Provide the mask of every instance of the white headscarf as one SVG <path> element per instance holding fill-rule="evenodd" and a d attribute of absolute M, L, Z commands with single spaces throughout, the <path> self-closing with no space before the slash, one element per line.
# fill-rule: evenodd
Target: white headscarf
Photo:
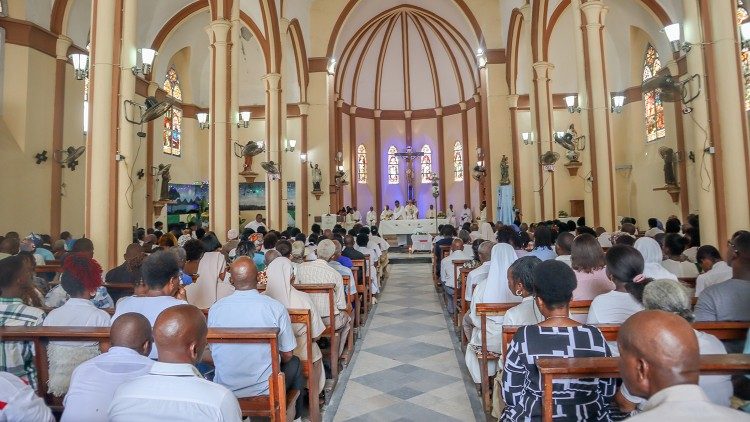
<path fill-rule="evenodd" d="M 487 222 L 483 222 L 480 227 L 480 237 L 485 240 L 490 241 L 495 241 L 495 234 L 491 225 Z"/>
<path fill-rule="evenodd" d="M 515 251 L 510 244 L 500 243 L 493 246 L 492 250 L 489 273 L 486 282 L 486 287 L 479 303 L 502 303 L 521 302 L 521 298 L 513 294 L 510 290 L 508 283 L 507 273 L 509 268 L 517 258 Z"/>
<path fill-rule="evenodd" d="M 205 252 L 199 262 L 197 273 L 198 277 L 197 281 L 185 287 L 187 299 L 187 302 L 201 309 L 210 308 L 217 300 L 232 294 L 235 290 L 233 286 L 228 283 L 228 278 L 221 280 L 221 274 L 225 271 L 226 265 L 226 260 L 224 256 L 221 252 Z"/>
<path fill-rule="evenodd" d="M 297 290 L 292 286 L 291 281 L 293 274 L 293 267 L 292 263 L 288 258 L 282 257 L 276 257 L 266 269 L 267 279 L 267 284 L 265 294 L 281 303 L 288 309 L 310 309 L 310 305 L 309 298 L 304 298 L 305 294 Z"/>
<path fill-rule="evenodd" d="M 677 277 L 673 274 L 665 269 L 661 264 L 663 256 L 662 250 L 658 242 L 652 238 L 648 237 L 642 237 L 635 241 L 634 247 L 640 252 L 644 259 L 645 263 L 644 275 L 648 278 L 656 280 L 661 279 L 668 279 L 677 281 Z"/>

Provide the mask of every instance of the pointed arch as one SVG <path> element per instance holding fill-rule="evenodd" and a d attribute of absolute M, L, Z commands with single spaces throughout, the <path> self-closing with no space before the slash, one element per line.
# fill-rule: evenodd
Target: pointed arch
<path fill-rule="evenodd" d="M 366 147 L 361 143 L 357 148 L 357 182 L 361 184 L 367 184 L 367 154 Z"/>
<path fill-rule="evenodd" d="M 742 73 L 742 78 L 744 85 L 744 95 L 745 111 L 750 111 L 750 47 L 748 47 L 746 43 L 741 43 L 740 48 L 740 69 Z M 743 2 L 739 2 L 736 13 L 736 20 L 738 27 L 738 32 L 742 24 L 750 21 L 750 13 L 748 13 L 747 7 Z"/>
<path fill-rule="evenodd" d="M 643 94 L 644 100 L 644 114 L 646 129 L 646 142 L 651 142 L 665 137 L 666 133 L 665 122 L 664 109 L 661 97 L 661 89 L 654 89 Z M 661 64 L 657 50 L 649 43 L 646 48 L 644 56 L 643 73 L 643 81 L 646 81 L 656 76 L 661 68 Z"/>
<path fill-rule="evenodd" d="M 395 146 L 391 145 L 388 149 L 387 153 L 388 165 L 388 184 L 397 184 L 400 182 L 399 169 L 399 160 L 397 155 L 397 150 Z"/>
<path fill-rule="evenodd" d="M 453 152 L 454 181 L 464 181 L 464 169 L 463 163 L 464 159 L 463 154 L 463 146 L 461 142 L 457 140 L 454 145 Z"/>

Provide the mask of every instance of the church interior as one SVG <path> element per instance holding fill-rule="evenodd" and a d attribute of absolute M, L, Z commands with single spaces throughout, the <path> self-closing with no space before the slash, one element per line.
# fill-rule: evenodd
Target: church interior
<path fill-rule="evenodd" d="M 750 313 L 750 0 L 0 0 L 0 198 L 0 347 L 27 359 L 20 372 L 3 353 L 0 370 L 32 385 L 43 413 L 6 413 L 7 420 L 155 420 L 166 398 L 138 401 L 120 387 L 96 417 L 77 413 L 73 388 L 84 367 L 68 368 L 65 398 L 54 390 L 56 344 L 89 341 L 116 350 L 115 320 L 133 339 L 137 318 L 122 318 L 127 309 L 147 316 L 155 347 L 171 357 L 184 339 L 164 328 L 170 320 L 204 336 L 214 358 L 183 359 L 213 383 L 200 396 L 223 395 L 222 384 L 238 397 L 198 404 L 183 420 L 454 420 L 750 420 L 750 342 L 746 345 Z M 240 394 L 241 375 L 226 372 L 227 357 L 266 342 L 273 355 L 258 398 Z M 7 321 L 16 281 L 24 252 L 36 258 L 30 276 L 44 285 L 29 286 L 40 310 L 37 323 Z M 78 297 L 90 299 L 107 323 L 46 322 Z M 259 290 L 291 311 L 269 326 L 272 304 L 243 301 L 252 318 L 229 309 L 245 290 Z M 530 357 L 548 327 L 563 331 L 578 346 Z M 167 297 L 196 306 L 151 315 L 129 299 Z M 655 400 L 690 384 L 701 386 L 679 394 L 695 398 L 680 411 Z M 595 404 L 575 402 L 585 374 L 600 382 Z M 291 375 L 284 324 L 295 327 L 297 376 Z M 180 275 L 151 283 L 169 266 L 163 253 L 175 248 Z M 656 365 L 694 373 L 669 384 Z M 135 278 L 119 285 L 108 278 L 117 268 Z M 672 357 L 658 355 L 659 338 L 675 346 Z M 690 318 L 674 310 L 684 293 Z M 622 319 L 600 318 L 614 309 L 627 313 Z M 247 327 L 277 327 L 263 337 Z M 648 348 L 632 333 L 656 338 Z"/>

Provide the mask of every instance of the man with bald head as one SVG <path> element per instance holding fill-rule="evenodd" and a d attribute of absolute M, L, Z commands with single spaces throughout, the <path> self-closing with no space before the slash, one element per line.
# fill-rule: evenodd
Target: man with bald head
<path fill-rule="evenodd" d="M 447 257 L 443 258 L 440 264 L 440 278 L 443 285 L 448 312 L 452 315 L 455 311 L 454 300 L 453 298 L 456 285 L 454 265 L 454 261 L 459 260 L 469 260 L 472 258 L 464 252 L 464 242 L 458 238 L 454 238 L 451 244 L 451 252 Z"/>
<path fill-rule="evenodd" d="M 683 318 L 672 313 L 654 310 L 637 312 L 625 321 L 619 330 L 618 341 L 620 356 L 620 373 L 630 394 L 647 399 L 642 412 L 627 420 L 640 422 L 657 421 L 749 421 L 750 416 L 731 409 L 713 404 L 698 384 L 699 379 L 700 357 L 698 341 L 691 325 Z"/>
<path fill-rule="evenodd" d="M 252 259 L 241 255 L 230 266 L 231 282 L 235 288 L 234 293 L 217 301 L 210 309 L 208 319 L 208 326 L 212 328 L 250 328 L 273 327 L 279 328 L 278 345 L 280 353 L 281 369 L 284 373 L 287 390 L 296 389 L 302 391 L 304 385 L 299 357 L 293 356 L 296 342 L 289 315 L 283 304 L 257 291 L 257 269 Z M 272 372 L 269 346 L 260 344 L 211 344 L 211 352 L 216 371 L 214 381 L 229 388 L 239 398 L 269 394 L 268 379 Z M 301 410 L 302 400 L 297 399 L 298 416 Z"/>
<path fill-rule="evenodd" d="M 125 313 L 115 320 L 110 329 L 110 347 L 109 351 L 79 365 L 73 372 L 69 389 L 64 399 L 64 411 L 61 421 L 71 421 L 104 422 L 108 420 L 108 410 L 116 389 L 122 384 L 149 373 L 154 361 L 147 357 L 152 347 L 152 332 L 150 323 L 146 317 L 137 313 Z"/>
<path fill-rule="evenodd" d="M 154 341 L 159 350 L 159 361 L 154 363 L 148 374 L 121 385 L 116 391 L 109 412 L 109 420 L 115 422 L 184 420 L 241 421 L 242 417 L 238 401 L 232 392 L 222 385 L 205 380 L 194 366 L 201 359 L 207 344 L 207 327 L 205 318 L 200 310 L 192 305 L 178 305 L 169 308 L 160 313 L 156 320 L 153 330 Z"/>
<path fill-rule="evenodd" d="M 355 237 L 349 234 L 344 237 L 344 248 L 342 251 L 342 255 L 352 260 L 356 260 L 365 259 L 365 255 L 357 250 L 355 248 Z"/>

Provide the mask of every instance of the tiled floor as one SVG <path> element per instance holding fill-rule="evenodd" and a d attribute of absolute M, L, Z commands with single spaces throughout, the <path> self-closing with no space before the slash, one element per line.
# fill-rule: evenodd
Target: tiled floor
<path fill-rule="evenodd" d="M 324 415 L 325 421 L 460 421 L 483 420 L 484 416 L 477 396 L 463 366 L 463 353 L 457 353 L 456 337 L 449 329 L 449 323 L 442 309 L 430 276 L 430 264 L 396 264 L 391 266 L 391 275 L 359 344 L 353 362 L 342 372 L 340 382 Z"/>

